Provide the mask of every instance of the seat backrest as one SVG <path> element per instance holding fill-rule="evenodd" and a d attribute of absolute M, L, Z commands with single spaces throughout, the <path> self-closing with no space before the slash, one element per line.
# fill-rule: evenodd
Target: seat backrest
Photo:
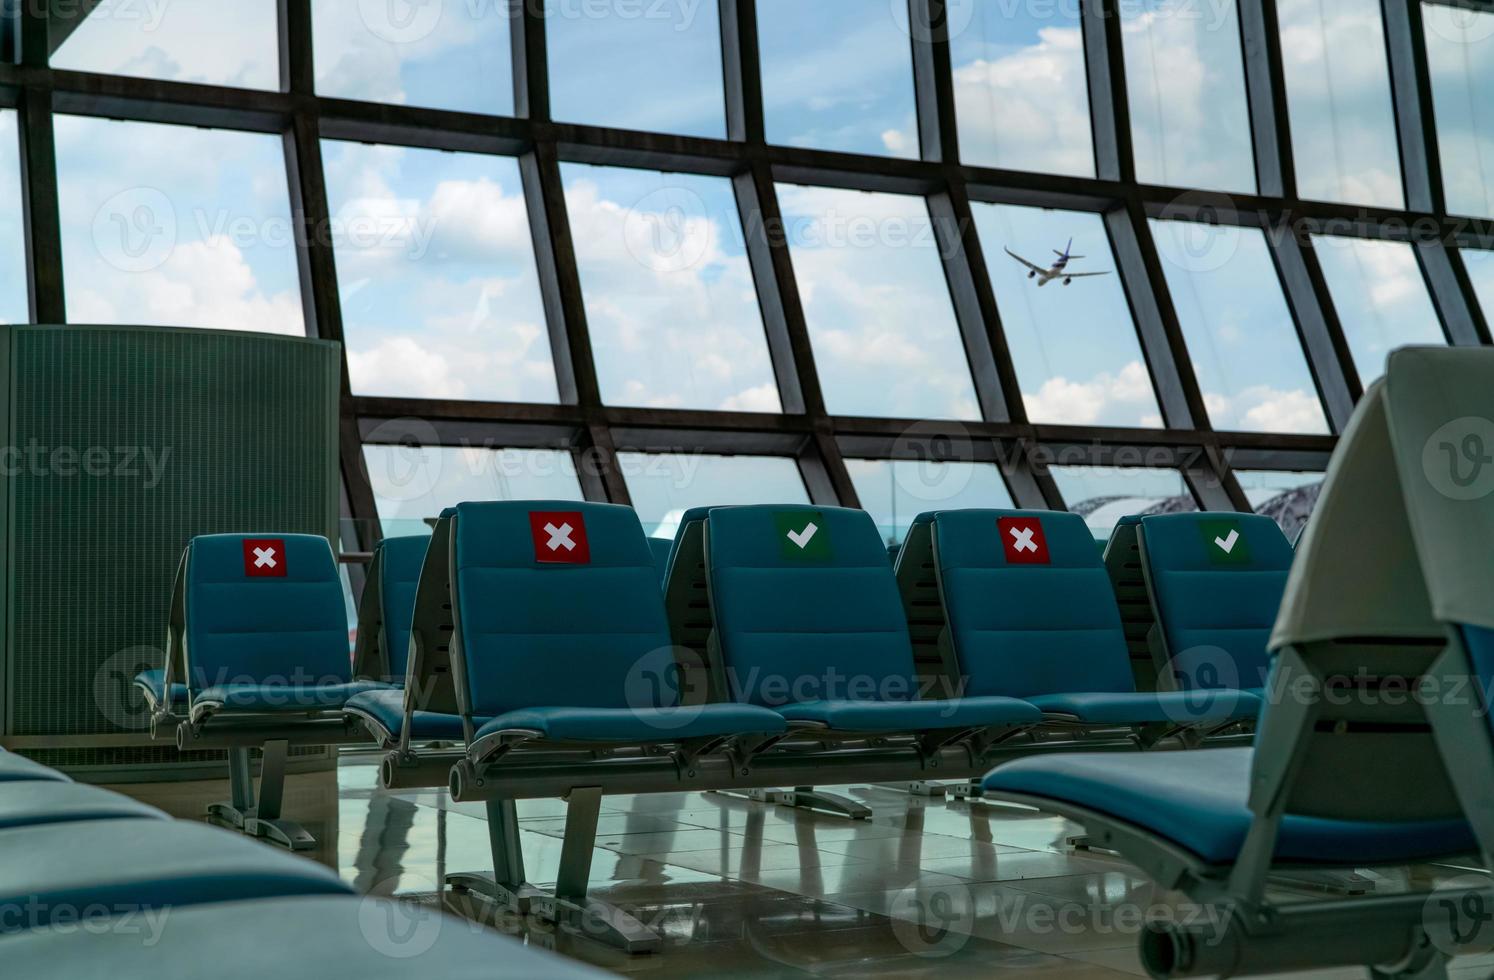
<path fill-rule="evenodd" d="M 1143 517 L 1139 541 L 1149 593 L 1156 614 L 1167 663 L 1179 687 L 1186 689 L 1229 687 L 1256 689 L 1264 687 L 1269 665 L 1267 642 L 1279 610 L 1293 556 L 1292 548 L 1273 519 L 1255 514 L 1204 512 Z"/>
<path fill-rule="evenodd" d="M 666 584 L 670 557 L 673 553 L 674 543 L 674 538 L 660 538 L 651 536 L 647 540 L 654 562 L 661 590 Z"/>
<path fill-rule="evenodd" d="M 964 673 L 969 695 L 1024 697 L 1068 692 L 1129 693 L 1135 690 L 1120 617 L 1110 583 L 1090 530 L 1080 516 L 1052 511 L 998 510 L 939 511 L 934 520 L 934 552 L 950 639 Z"/>
<path fill-rule="evenodd" d="M 917 694 L 912 649 L 894 574 L 873 519 L 863 511 L 828 507 L 768 505 L 713 509 L 705 532 L 709 589 L 716 627 L 716 644 L 723 656 L 733 697 L 739 700 L 770 706 L 814 700 L 908 700 Z"/>
<path fill-rule="evenodd" d="M 681 697 L 689 704 L 726 701 L 731 698 L 723 667 L 710 642 L 714 624 L 708 593 L 704 551 L 704 529 L 711 509 L 700 507 L 687 510 L 681 517 L 671 546 L 664 586 L 665 609 L 671 636 L 680 666 Z"/>
<path fill-rule="evenodd" d="M 290 686 L 349 681 L 351 674 L 346 607 L 336 561 L 327 539 L 315 535 L 221 534 L 195 537 L 187 547 L 184 598 L 186 681 L 194 692 L 219 684 L 274 684 Z"/>
<path fill-rule="evenodd" d="M 634 708 L 677 704 L 677 686 L 654 659 L 673 659 L 653 557 L 637 515 L 626 506 L 568 501 L 461 503 L 454 519 L 453 587 L 459 692 L 468 716 L 491 716 L 522 707 Z M 646 693 L 652 705 L 639 701 Z"/>
<path fill-rule="evenodd" d="M 948 641 L 947 622 L 939 592 L 932 545 L 934 513 L 919 514 L 910 527 L 895 562 L 895 575 L 912 643 L 920 690 L 925 697 L 948 697 L 963 689 L 962 673 L 957 658 Z"/>
<path fill-rule="evenodd" d="M 1140 515 L 1126 515 L 1118 520 L 1102 552 L 1102 557 L 1120 613 L 1136 688 L 1143 691 L 1168 690 L 1177 687 L 1170 671 L 1164 672 L 1165 656 L 1158 656 L 1156 652 L 1161 646 L 1155 614 L 1148 594 L 1139 547 Z"/>
<path fill-rule="evenodd" d="M 388 679 L 401 683 L 406 674 L 410 630 L 413 616 L 416 590 L 430 540 L 428 535 L 385 538 L 380 549 L 383 559 L 381 573 L 382 638 L 381 643 L 388 667 Z"/>

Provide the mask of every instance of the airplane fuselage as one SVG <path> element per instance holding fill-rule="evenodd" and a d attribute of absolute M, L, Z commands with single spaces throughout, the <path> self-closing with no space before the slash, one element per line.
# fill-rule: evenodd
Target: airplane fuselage
<path fill-rule="evenodd" d="M 1069 259 L 1065 257 L 1061 257 L 1047 270 L 1038 275 L 1037 287 L 1041 287 L 1056 279 L 1063 278 Z"/>

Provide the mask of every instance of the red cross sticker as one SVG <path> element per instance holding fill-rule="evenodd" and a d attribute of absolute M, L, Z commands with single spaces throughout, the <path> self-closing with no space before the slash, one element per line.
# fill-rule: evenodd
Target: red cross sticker
<path fill-rule="evenodd" d="M 284 539 L 244 539 L 242 543 L 245 575 L 250 578 L 261 577 L 287 577 L 287 563 Z"/>
<path fill-rule="evenodd" d="M 575 564 L 590 564 L 590 553 L 584 520 L 580 512 L 530 512 L 529 517 L 536 561 L 540 563 Z"/>
<path fill-rule="evenodd" d="M 1050 564 L 1050 556 L 1040 519 L 1033 517 L 1006 517 L 998 519 L 998 528 L 1007 564 Z"/>

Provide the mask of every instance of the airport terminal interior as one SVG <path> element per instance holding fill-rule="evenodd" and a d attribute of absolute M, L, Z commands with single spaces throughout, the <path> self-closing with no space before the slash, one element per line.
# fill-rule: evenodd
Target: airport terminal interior
<path fill-rule="evenodd" d="M 1253 976 L 1434 980 L 1494 974 L 1494 0 L 13 0 L 0 11 L 0 976 L 78 980 L 1009 977 L 1060 980 Z"/>

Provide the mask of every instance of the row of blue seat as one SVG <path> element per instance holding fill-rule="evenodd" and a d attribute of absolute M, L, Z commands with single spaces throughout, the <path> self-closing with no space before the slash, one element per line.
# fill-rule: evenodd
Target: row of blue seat
<path fill-rule="evenodd" d="M 442 927 L 439 912 L 374 897 L 360 898 L 331 870 L 201 824 L 171 820 L 164 812 L 103 788 L 77 784 L 61 773 L 0 749 L 0 933 L 7 975 L 132 978 L 172 975 L 254 980 L 277 976 L 354 976 L 392 980 L 416 975 L 555 976 L 581 978 L 600 975 L 509 940 L 448 921 Z"/>
<path fill-rule="evenodd" d="M 930 771 L 940 750 L 953 747 L 970 776 L 982 772 L 995 750 L 1021 749 L 1038 729 L 1116 736 L 1137 744 L 1246 722 L 1260 710 L 1259 698 L 1235 683 L 1213 691 L 1137 691 L 1114 593 L 1086 527 L 1075 515 L 1018 511 L 951 511 L 920 516 L 894 569 L 867 514 L 838 508 L 738 507 L 688 513 L 671 547 L 665 591 L 697 589 L 708 597 L 709 636 L 689 651 L 717 680 L 693 692 L 679 682 L 681 623 L 671 623 L 641 526 L 628 508 L 557 502 L 466 504 L 445 514 L 431 539 L 391 540 L 375 556 L 355 672 L 348 668 L 339 584 L 330 550 L 320 538 L 218 535 L 192 541 L 178 577 L 166 664 L 137 680 L 154 705 L 157 727 L 183 744 L 230 746 L 233 799 L 212 811 L 219 821 L 296 847 L 311 838 L 278 812 L 286 747 L 356 739 L 348 720 L 362 722 L 394 753 L 385 773 L 414 768 L 428 781 L 476 786 L 511 752 L 560 746 L 617 753 L 668 749 L 691 764 L 750 761 L 759 770 L 784 761 L 826 763 L 828 781 L 856 778 L 841 766 L 847 747 L 893 740 L 910 751 L 859 777 L 893 780 Z M 1233 570 L 1279 585 L 1291 552 L 1273 522 L 1248 515 L 1177 515 L 1143 520 L 1158 570 L 1212 571 L 1216 596 L 1235 591 Z M 907 621 L 919 606 L 941 613 L 933 644 L 948 660 L 942 691 L 921 675 Z M 1249 677 L 1264 648 L 1257 625 L 1210 633 L 1250 663 L 1232 677 Z M 267 760 L 257 801 L 248 780 L 246 740 L 264 738 Z M 1209 564 L 1209 528 L 1239 539 L 1227 562 Z M 457 759 L 416 749 L 438 740 L 467 746 Z M 430 592 L 424 628 L 417 623 L 422 590 Z M 826 752 L 805 753 L 805 740 L 824 742 Z M 647 790 L 624 779 L 612 791 Z M 1172 579 L 1158 574 L 1159 596 Z"/>

